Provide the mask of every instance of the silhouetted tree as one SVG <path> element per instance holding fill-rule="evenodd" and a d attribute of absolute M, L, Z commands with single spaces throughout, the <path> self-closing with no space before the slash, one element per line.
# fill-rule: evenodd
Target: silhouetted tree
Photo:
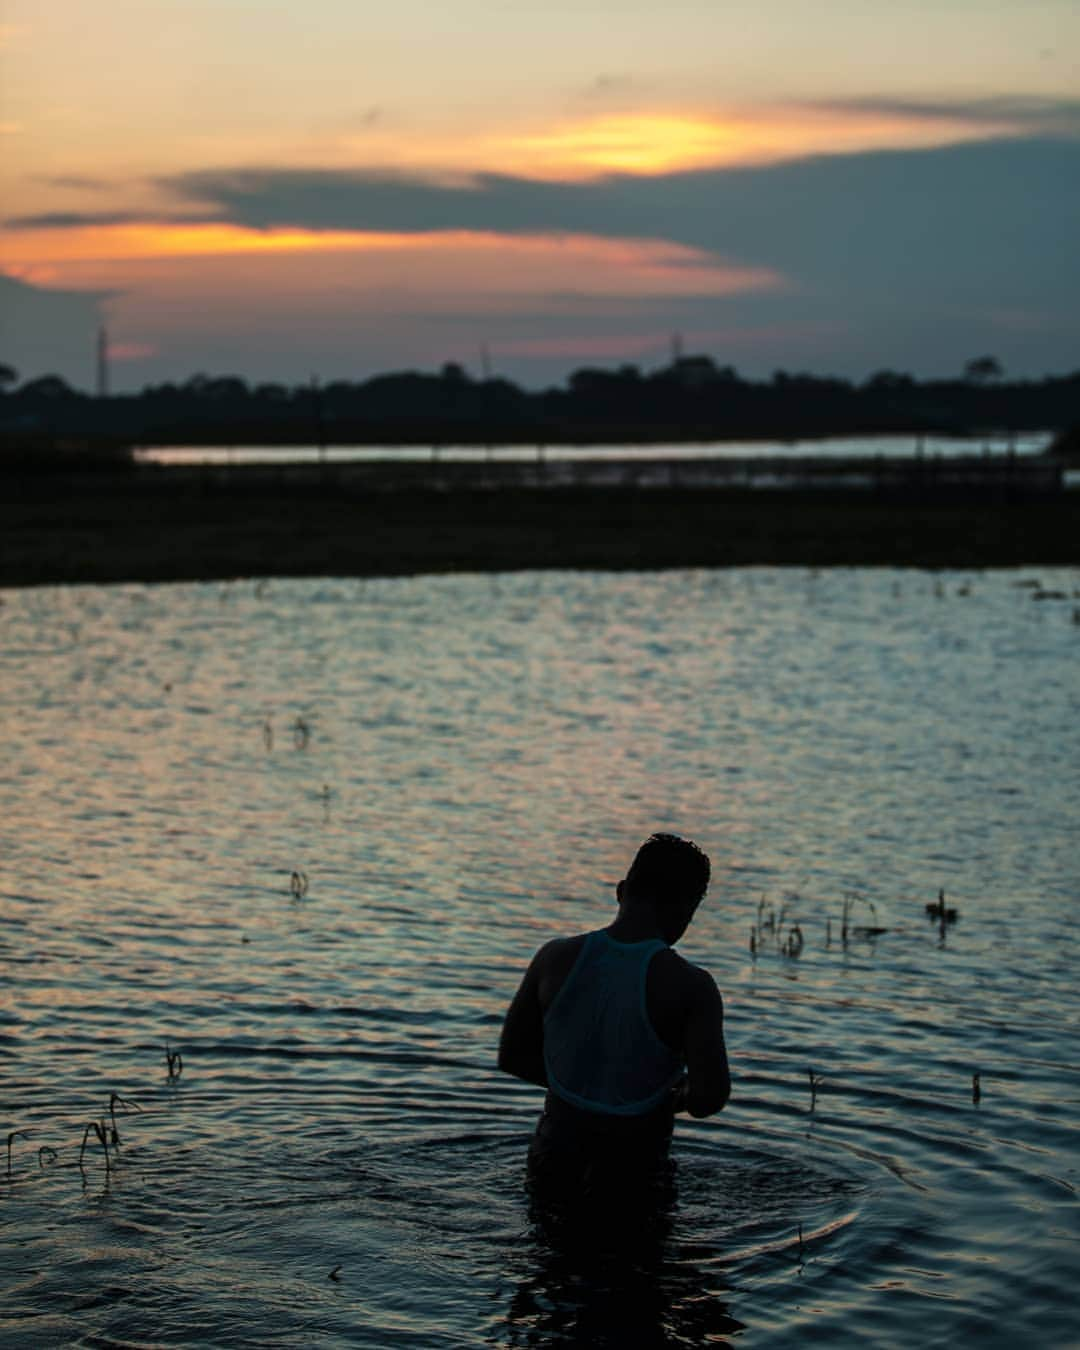
<path fill-rule="evenodd" d="M 33 399 L 47 399 L 51 400 L 75 397 L 75 390 L 61 377 L 53 374 L 49 374 L 28 382 L 22 386 L 19 392 L 22 397 Z"/>
<path fill-rule="evenodd" d="M 222 402 L 246 400 L 249 396 L 249 390 L 245 381 L 239 377 L 231 376 L 212 378 L 206 389 L 207 396 Z"/>
<path fill-rule="evenodd" d="M 12 367 L 4 363 L 0 363 L 0 393 L 4 393 L 8 386 L 12 386 L 16 383 L 18 378 L 17 371 Z"/>
<path fill-rule="evenodd" d="M 1000 362 L 994 356 L 986 355 L 968 361 L 964 368 L 964 378 L 967 383 L 975 385 L 983 385 L 1002 378 L 1004 371 Z"/>
<path fill-rule="evenodd" d="M 864 387 L 867 391 L 880 392 L 891 392 L 913 388 L 915 384 L 913 376 L 886 369 L 873 373 L 866 381 Z"/>

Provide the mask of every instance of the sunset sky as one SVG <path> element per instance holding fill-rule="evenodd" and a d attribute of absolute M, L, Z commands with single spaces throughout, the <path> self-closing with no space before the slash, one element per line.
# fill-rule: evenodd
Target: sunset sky
<path fill-rule="evenodd" d="M 356 0 L 0 0 L 0 358 L 28 378 L 51 370 L 91 388 L 97 323 L 108 324 L 114 387 L 125 390 L 202 371 L 263 381 L 349 378 L 458 361 L 477 375 L 485 347 L 494 370 L 531 387 L 559 381 L 576 365 L 664 364 L 676 332 L 684 346 L 757 378 L 779 368 L 862 377 L 885 366 L 927 376 L 958 374 L 968 358 L 991 352 L 1016 376 L 1080 368 L 1080 7 L 1072 0 L 668 0 L 545 0 L 370 3 Z"/>

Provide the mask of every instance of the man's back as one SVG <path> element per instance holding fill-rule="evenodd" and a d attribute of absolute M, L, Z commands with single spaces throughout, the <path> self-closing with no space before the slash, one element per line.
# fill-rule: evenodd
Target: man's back
<path fill-rule="evenodd" d="M 725 1104 L 731 1088 L 723 1032 L 723 1003 L 712 976 L 665 945 L 649 959 L 645 985 L 646 1016 L 660 1041 L 686 1065 L 688 1081 L 685 1107 L 695 1116 L 711 1115 Z M 580 958 L 589 934 L 550 941 L 536 953 L 525 980 L 535 979 L 536 1006 L 522 1033 L 536 1035 L 536 1013 L 542 1023 Z M 504 1049 L 512 1054 L 515 1046 L 505 1044 L 507 1036 L 504 1030 Z M 512 1039 L 515 1030 L 508 1015 L 507 1023 Z M 516 1072 L 507 1062 L 501 1065 L 510 1072 Z"/>
<path fill-rule="evenodd" d="M 709 861 L 694 844 L 671 835 L 653 835 L 640 849 L 626 878 L 617 885 L 618 916 L 605 930 L 549 941 L 534 955 L 507 1013 L 498 1052 L 501 1069 L 549 1090 L 529 1155 L 534 1169 L 561 1175 L 570 1191 L 599 1174 L 619 1182 L 635 1174 L 643 1176 L 665 1162 L 675 1113 L 685 1110 L 700 1118 L 723 1108 L 730 1092 L 721 997 L 711 977 L 672 950 L 692 918 L 708 883 Z"/>

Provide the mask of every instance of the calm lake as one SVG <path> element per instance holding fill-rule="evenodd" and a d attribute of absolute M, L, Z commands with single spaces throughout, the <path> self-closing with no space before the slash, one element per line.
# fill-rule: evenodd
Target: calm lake
<path fill-rule="evenodd" d="M 910 456 L 917 453 L 944 458 L 985 453 L 1001 456 L 1011 451 L 1021 456 L 1042 453 L 1054 437 L 1051 431 L 1008 433 L 994 432 L 982 437 L 883 434 L 784 441 L 669 442 L 650 444 L 563 445 L 537 446 L 520 445 L 368 446 L 185 446 L 149 447 L 135 451 L 137 462 L 168 464 L 255 464 L 376 461 L 453 461 L 559 462 L 591 460 L 795 459 L 821 457 L 853 458 Z"/>
<path fill-rule="evenodd" d="M 0 704 L 5 726 L 0 808 L 0 1148 L 0 1344 L 7 1346 L 632 1346 L 1077 1345 L 1080 1254 L 1080 848 L 1080 570 L 949 573 L 745 569 L 608 575 L 563 573 L 38 589 L 0 592 Z M 725 996 L 734 1096 L 722 1116 L 677 1126 L 678 1195 L 667 1230 L 630 1260 L 559 1245 L 530 1221 L 522 1163 L 541 1093 L 493 1070 L 500 1019 L 530 954 L 544 939 L 608 923 L 615 885 L 643 837 L 665 827 L 693 836 L 714 860 L 711 893 L 679 949 L 712 970 Z M 119 1145 L 106 1150 L 87 1123 L 105 1120 L 115 1091 Z M 926 916 L 942 888 L 955 923 Z"/>

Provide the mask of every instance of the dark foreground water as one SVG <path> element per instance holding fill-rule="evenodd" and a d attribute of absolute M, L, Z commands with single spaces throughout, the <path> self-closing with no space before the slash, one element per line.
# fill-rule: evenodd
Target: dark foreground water
<path fill-rule="evenodd" d="M 0 1148 L 11 1130 L 10 1172 L 0 1181 L 0 1342 L 5 1345 L 460 1346 L 810 1344 L 1063 1346 L 1077 1344 L 1080 888 L 1080 572 L 962 576 L 878 571 L 732 571 L 52 589 L 2 594 L 0 676 L 4 768 L 0 797 Z M 522 1188 L 522 1157 L 540 1094 L 492 1070 L 500 1019 L 526 959 L 543 938 L 607 922 L 612 888 L 641 837 L 666 826 L 695 836 L 714 857 L 714 887 L 682 950 L 711 968 L 725 993 L 735 1092 L 722 1117 L 678 1126 L 679 1194 L 666 1229 L 611 1253 L 534 1227 Z M 119 1115 L 110 1164 L 87 1122 L 104 1117 L 113 1091 L 142 1110 Z M 941 887 L 958 915 L 944 931 L 924 913 Z M 165 1043 L 184 1057 L 170 1080 Z"/>

